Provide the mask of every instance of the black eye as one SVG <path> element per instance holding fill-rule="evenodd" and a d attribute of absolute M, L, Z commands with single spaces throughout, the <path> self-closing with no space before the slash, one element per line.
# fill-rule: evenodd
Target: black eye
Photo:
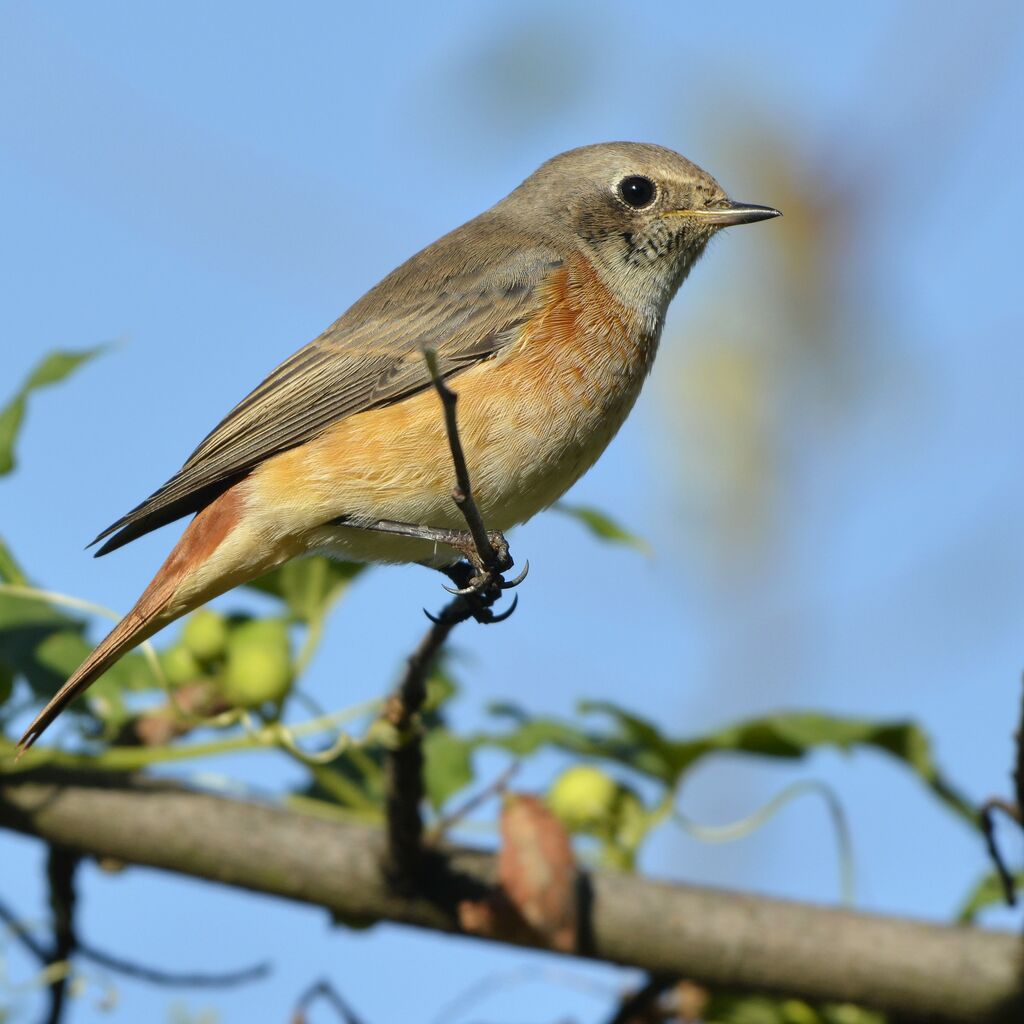
<path fill-rule="evenodd" d="M 645 207 L 653 201 L 656 193 L 656 188 L 653 182 L 644 176 L 634 175 L 625 178 L 618 184 L 618 192 L 621 199 L 629 206 L 638 209 Z"/>

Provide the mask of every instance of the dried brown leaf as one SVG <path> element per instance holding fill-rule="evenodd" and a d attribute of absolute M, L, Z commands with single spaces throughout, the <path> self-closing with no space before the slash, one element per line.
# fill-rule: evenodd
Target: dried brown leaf
<path fill-rule="evenodd" d="M 515 794 L 506 798 L 501 817 L 502 846 L 498 858 L 498 873 L 501 887 L 511 904 L 530 927 L 548 947 L 567 952 L 575 950 L 577 927 L 576 866 L 569 836 L 561 822 L 538 797 Z"/>

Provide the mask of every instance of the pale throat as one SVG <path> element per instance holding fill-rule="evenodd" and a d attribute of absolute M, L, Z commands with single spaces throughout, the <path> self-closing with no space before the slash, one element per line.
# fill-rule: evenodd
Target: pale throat
<path fill-rule="evenodd" d="M 669 305 L 689 273 L 704 251 L 707 242 L 695 245 L 682 245 L 670 251 L 642 248 L 629 244 L 621 237 L 613 236 L 597 247 L 588 247 L 587 253 L 602 282 L 616 299 L 638 315 L 644 333 L 657 344 Z"/>

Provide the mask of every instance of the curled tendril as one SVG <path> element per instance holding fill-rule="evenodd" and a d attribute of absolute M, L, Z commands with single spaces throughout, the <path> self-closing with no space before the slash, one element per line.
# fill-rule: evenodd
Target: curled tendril
<path fill-rule="evenodd" d="M 784 788 L 754 813 L 735 822 L 719 826 L 701 824 L 692 820 L 677 808 L 673 810 L 673 820 L 689 834 L 704 843 L 722 843 L 735 841 L 747 837 L 764 825 L 789 803 L 807 794 L 817 795 L 825 802 L 835 832 L 839 861 L 841 900 L 846 905 L 853 905 L 855 884 L 851 837 L 848 823 L 840 801 L 832 788 L 819 780 L 799 780 Z"/>

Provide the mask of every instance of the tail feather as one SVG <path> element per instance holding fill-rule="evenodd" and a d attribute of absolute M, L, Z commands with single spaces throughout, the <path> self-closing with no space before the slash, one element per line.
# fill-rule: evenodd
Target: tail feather
<path fill-rule="evenodd" d="M 81 694 L 121 657 L 153 634 L 165 624 L 160 614 L 170 596 L 169 592 L 164 600 L 156 607 L 141 609 L 142 601 L 127 615 L 119 623 L 93 651 L 33 720 L 17 744 L 19 755 L 30 748 L 43 732 L 70 703 Z"/>
<path fill-rule="evenodd" d="M 19 755 L 29 748 L 69 703 L 81 694 L 122 656 L 172 621 L 232 586 L 255 574 L 256 563 L 236 565 L 229 558 L 211 563 L 211 558 L 241 519 L 241 506 L 238 492 L 230 489 L 198 513 L 134 607 L 94 650 L 35 718 L 18 743 Z M 197 572 L 205 566 L 209 577 L 197 586 Z"/>

